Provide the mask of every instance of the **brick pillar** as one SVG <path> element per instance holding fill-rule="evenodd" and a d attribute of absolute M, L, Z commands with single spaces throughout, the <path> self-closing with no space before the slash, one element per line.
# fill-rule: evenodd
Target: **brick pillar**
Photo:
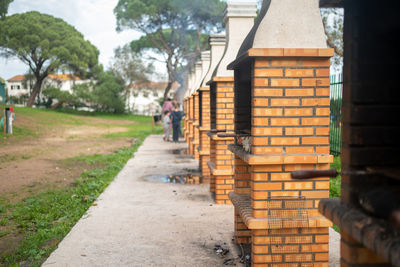
<path fill-rule="evenodd" d="M 247 163 L 235 155 L 234 172 L 234 192 L 239 195 L 250 195 L 251 191 L 250 190 L 250 184 L 251 180 L 250 167 Z M 247 228 L 245 223 L 239 213 L 235 207 L 235 213 L 234 217 L 235 229 L 234 238 L 235 243 L 246 244 L 251 243 L 251 230 Z"/>
<path fill-rule="evenodd" d="M 189 102 L 188 109 L 189 116 L 188 121 L 188 151 L 189 155 L 194 155 L 193 147 L 192 143 L 193 135 L 193 114 L 194 116 L 193 107 L 193 94 L 189 97 L 188 104 Z"/>
<path fill-rule="evenodd" d="M 201 173 L 202 177 L 201 176 L 202 183 L 210 183 L 210 170 L 207 164 L 210 160 L 210 139 L 207 133 L 210 129 L 210 91 L 209 87 L 201 87 L 200 90 L 201 105 L 202 105 L 201 113 L 200 132 L 199 159 Z"/>
<path fill-rule="evenodd" d="M 199 154 L 198 147 L 200 143 L 199 132 L 199 127 L 198 129 L 199 123 L 199 92 L 195 92 L 193 96 L 194 107 L 193 110 L 194 114 L 193 115 L 193 123 L 192 125 L 193 129 L 192 148 L 192 149 L 195 159 L 199 160 Z"/>
<path fill-rule="evenodd" d="M 187 144 L 188 141 L 188 136 L 187 138 L 188 134 L 188 99 L 189 98 L 185 97 L 184 102 L 184 115 L 185 113 L 184 122 L 184 137 Z"/>
<path fill-rule="evenodd" d="M 217 204 L 232 204 L 227 194 L 233 190 L 233 167 L 234 161 L 233 154 L 228 149 L 228 145 L 234 142 L 233 137 L 218 137 L 218 133 L 211 136 L 212 150 L 211 148 L 211 153 L 215 153 L 211 159 L 213 163 L 211 170 L 211 188 L 215 186 L 215 200 Z M 232 132 L 234 127 L 234 111 L 233 109 L 234 105 L 233 78 L 225 77 L 227 78 L 220 77 L 210 85 L 215 88 L 216 105 L 215 110 L 215 126 L 217 130 L 224 130 Z"/>
<path fill-rule="evenodd" d="M 318 266 L 328 266 L 329 237 L 328 222 L 320 215 L 317 209 L 320 198 L 329 198 L 329 178 L 320 178 L 313 180 L 291 180 L 290 171 L 305 169 L 328 169 L 332 158 L 329 154 L 329 119 L 330 109 L 329 88 L 330 84 L 329 77 L 330 58 L 332 51 L 328 49 L 265 49 L 263 55 L 274 55 L 270 57 L 255 57 L 253 67 L 251 111 L 252 115 L 252 150 L 251 184 L 252 216 L 257 219 L 282 215 L 283 210 L 271 206 L 288 204 L 287 196 L 297 202 L 297 213 L 301 208 L 303 219 L 293 224 L 284 220 L 278 229 L 252 230 L 252 256 L 254 266 L 273 266 L 273 263 L 288 263 Z"/>

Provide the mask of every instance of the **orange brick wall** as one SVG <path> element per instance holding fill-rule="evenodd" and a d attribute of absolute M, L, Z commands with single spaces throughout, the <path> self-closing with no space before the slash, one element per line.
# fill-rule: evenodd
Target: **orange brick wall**
<path fill-rule="evenodd" d="M 304 228 L 300 229 L 295 228 L 291 229 L 281 229 L 259 230 L 252 230 L 252 258 L 253 266 L 283 266 L 287 267 L 291 266 L 296 267 L 300 266 L 321 267 L 329 267 L 329 255 L 328 251 L 329 247 L 329 234 L 327 228 Z"/>
<path fill-rule="evenodd" d="M 325 58 L 320 60 L 292 59 L 256 59 L 254 71 L 252 110 L 252 130 L 253 142 L 252 153 L 261 155 L 272 154 L 329 154 L 329 116 L 330 112 L 329 87 L 329 72 L 330 60 Z"/>
<path fill-rule="evenodd" d="M 217 82 L 216 85 L 216 129 L 231 131 L 235 130 L 234 129 L 234 92 L 233 88 L 234 84 L 232 80 L 232 82 Z"/>
<path fill-rule="evenodd" d="M 225 81 L 221 81 L 215 82 L 216 99 L 215 104 L 215 125 L 216 129 L 221 130 L 233 131 L 234 127 L 234 92 L 233 88 L 234 84 L 233 79 L 229 78 Z M 212 160 L 215 162 L 216 170 L 224 170 L 233 173 L 233 167 L 234 161 L 233 154 L 228 149 L 228 144 L 234 143 L 233 138 L 218 138 L 212 141 L 212 151 L 216 154 L 212 156 Z M 227 175 L 212 175 L 213 184 L 215 180 L 215 199 L 217 204 L 231 204 L 228 195 L 229 192 L 233 191 L 233 174 Z"/>
<path fill-rule="evenodd" d="M 188 111 L 189 115 L 188 122 L 188 145 L 189 151 L 187 152 L 191 155 L 194 155 L 193 147 L 192 142 L 194 132 L 193 131 L 193 114 L 194 116 L 193 105 L 194 101 L 193 100 L 193 96 L 192 94 L 189 98 L 188 103 Z"/>
<path fill-rule="evenodd" d="M 210 183 L 210 174 L 211 176 L 210 170 L 208 167 L 207 162 L 210 161 L 210 139 L 207 133 L 210 129 L 210 94 L 209 87 L 204 87 L 200 89 L 200 94 L 202 109 L 201 108 L 202 115 L 201 113 L 200 132 L 200 149 L 202 153 L 208 153 L 205 155 L 200 155 L 200 168 L 202 176 L 202 183 Z"/>
<path fill-rule="evenodd" d="M 193 133 L 193 140 L 192 138 L 193 144 L 193 148 L 195 159 L 199 160 L 199 154 L 198 147 L 200 143 L 200 134 L 198 126 L 199 126 L 199 117 L 200 119 L 199 113 L 200 109 L 199 108 L 199 92 L 196 92 L 194 95 L 194 114 Z"/>
<path fill-rule="evenodd" d="M 283 164 L 279 162 L 275 165 L 255 165 L 251 167 L 251 193 L 253 217 L 258 218 L 268 218 L 267 200 L 271 198 L 288 197 L 306 197 L 304 206 L 308 213 L 308 218 L 312 217 L 321 216 L 317 211 L 319 199 L 329 197 L 329 178 L 320 178 L 313 180 L 291 180 L 290 171 L 305 169 L 328 169 L 330 164 L 325 161 L 318 162 L 319 156 L 329 154 L 329 118 L 330 112 L 329 87 L 330 83 L 329 76 L 330 58 L 315 59 L 297 58 L 255 58 L 252 81 L 252 155 L 275 155 L 288 156 Z M 304 266 L 328 266 L 328 228 L 295 228 L 268 230 L 252 230 L 252 257 L 254 266 L 273 266 L 273 263 L 284 263 L 288 266 L 296 266 L 300 263 Z M 308 227 L 316 227 L 315 224 Z"/>

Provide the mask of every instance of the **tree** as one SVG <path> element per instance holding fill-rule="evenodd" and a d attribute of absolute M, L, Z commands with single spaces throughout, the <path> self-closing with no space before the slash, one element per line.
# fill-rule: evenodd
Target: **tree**
<path fill-rule="evenodd" d="M 132 49 L 139 53 L 151 50 L 163 56 L 166 65 L 168 77 L 168 82 L 164 94 L 164 99 L 166 99 L 173 83 L 179 79 L 178 70 L 184 65 L 191 64 L 198 55 L 204 46 L 202 33 L 207 30 L 208 33 L 219 28 L 222 21 L 222 16 L 223 2 L 219 0 L 201 0 L 197 1 L 175 0 L 120 0 L 114 10 L 117 20 L 117 30 L 132 29 L 142 32 L 145 35 L 138 40 L 131 43 Z"/>
<path fill-rule="evenodd" d="M 117 48 L 115 51 L 115 55 L 110 67 L 111 72 L 117 77 L 123 80 L 124 84 L 124 89 L 125 97 L 128 98 L 132 92 L 132 88 L 131 86 L 134 82 L 139 83 L 148 82 L 150 77 L 154 72 L 154 68 L 152 64 L 146 64 L 142 59 L 139 54 L 134 52 L 129 45 L 125 45 L 125 46 Z M 128 105 L 128 111 L 130 108 Z"/>
<path fill-rule="evenodd" d="M 93 103 L 94 101 L 94 97 L 92 91 L 94 87 L 94 83 L 92 82 L 87 82 L 89 83 L 77 84 L 73 85 L 71 89 L 72 89 L 73 95 L 76 96 L 77 99 L 79 99 L 79 102 L 84 105 L 89 105 Z"/>
<path fill-rule="evenodd" d="M 322 8 L 321 11 L 327 42 L 328 47 L 334 48 L 335 54 L 332 61 L 333 65 L 336 69 L 340 68 L 343 64 L 343 19 L 344 15 L 343 13 L 343 9 L 333 8 Z"/>
<path fill-rule="evenodd" d="M 92 93 L 92 100 L 97 106 L 98 111 L 119 113 L 123 113 L 125 110 L 124 102 L 122 98 L 123 89 L 123 81 L 114 76 L 114 74 L 110 71 L 99 73 L 96 78 L 97 82 L 94 87 Z"/>
<path fill-rule="evenodd" d="M 0 0 L 0 19 L 4 19 L 8 12 L 8 10 L 9 4 L 14 0 Z"/>
<path fill-rule="evenodd" d="M 148 82 L 149 78 L 154 72 L 154 68 L 153 64 L 146 64 L 143 60 L 140 55 L 134 52 L 129 45 L 124 45 L 126 46 L 115 48 L 115 55 L 110 67 L 110 69 L 114 74 L 122 79 L 125 83 L 125 85 L 130 85 L 134 82 Z"/>
<path fill-rule="evenodd" d="M 76 106 L 79 102 L 78 98 L 74 95 L 70 93 L 67 91 L 60 90 L 59 88 L 52 87 L 48 87 L 44 89 L 43 90 L 42 94 L 47 97 L 48 102 L 51 106 L 52 109 L 55 109 L 59 107 L 64 104 L 67 104 Z M 52 105 L 51 105 L 54 99 L 58 102 Z"/>
<path fill-rule="evenodd" d="M 85 78 L 94 72 L 98 71 L 98 58 L 99 52 L 96 47 L 84 39 L 83 35 L 70 25 L 61 19 L 34 11 L 6 17 L 4 21 L 0 21 L 0 46 L 4 51 L 6 56 L 14 56 L 18 58 L 23 62 L 27 64 L 35 77 L 35 84 L 27 104 L 27 106 L 32 106 L 36 97 L 39 93 L 41 89 L 43 81 L 48 75 L 59 70 L 67 70 L 71 71 L 76 75 Z"/>

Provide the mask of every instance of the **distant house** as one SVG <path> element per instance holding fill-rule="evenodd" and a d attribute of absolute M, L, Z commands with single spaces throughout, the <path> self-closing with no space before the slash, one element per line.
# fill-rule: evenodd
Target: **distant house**
<path fill-rule="evenodd" d="M 17 97 L 28 96 L 33 86 L 33 82 L 29 81 L 25 75 L 17 75 L 7 80 L 6 88 L 7 88 L 9 98 L 10 97 Z"/>
<path fill-rule="evenodd" d="M 33 88 L 35 83 L 33 78 L 29 78 L 28 76 L 24 75 L 17 75 L 7 80 L 7 85 L 6 85 L 9 97 L 19 98 L 24 97 L 26 100 L 29 96 Z M 72 91 L 72 86 L 76 84 L 80 84 L 85 83 L 90 81 L 86 80 L 83 80 L 80 78 L 71 74 L 50 74 L 43 82 L 42 89 L 49 87 L 54 87 L 58 88 L 63 91 L 67 91 L 71 93 Z"/>
<path fill-rule="evenodd" d="M 163 98 L 165 89 L 168 83 L 164 82 L 148 82 L 146 83 L 134 83 L 130 86 L 130 90 L 126 100 L 126 106 L 127 110 L 135 114 L 148 115 L 155 115 L 161 113 L 161 106 L 159 100 Z M 168 95 L 171 99 L 174 97 L 179 85 L 178 83 L 174 83 Z"/>
<path fill-rule="evenodd" d="M 58 88 L 63 91 L 67 91 L 71 93 L 72 93 L 72 88 L 74 85 L 87 83 L 91 81 L 87 80 L 83 80 L 79 77 L 71 74 L 58 74 L 54 75 L 50 74 L 45 80 L 44 83 L 43 88 L 51 87 L 55 87 Z"/>

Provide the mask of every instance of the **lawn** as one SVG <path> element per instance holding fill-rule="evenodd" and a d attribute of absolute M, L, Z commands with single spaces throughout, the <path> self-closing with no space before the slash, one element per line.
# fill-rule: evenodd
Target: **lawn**
<path fill-rule="evenodd" d="M 341 181 L 341 177 L 340 175 L 338 176 L 330 179 L 330 198 L 333 198 L 340 197 Z M 333 168 L 337 170 L 339 173 L 341 170 L 341 160 L 340 156 L 338 156 L 334 158 L 334 162 L 331 164 L 331 168 Z"/>
<path fill-rule="evenodd" d="M 25 108 L 15 108 L 16 118 L 13 137 L 0 134 L 1 151 L 0 156 L 0 177 L 3 181 L 16 180 L 5 176 L 11 173 L 7 168 L 19 168 L 18 175 L 22 175 L 29 170 L 24 169 L 22 165 L 40 164 L 39 160 L 46 161 L 53 160 L 50 165 L 46 166 L 49 170 L 45 179 L 42 173 L 38 174 L 29 184 L 24 184 L 4 189 L 0 198 L 0 266 L 40 266 L 92 204 L 96 205 L 95 200 L 112 181 L 148 135 L 152 133 L 151 117 L 126 115 L 102 114 L 89 114 L 82 112 L 64 112 Z M 31 151 L 42 149 L 46 142 L 52 148 L 39 153 Z M 30 152 L 21 152 L 20 146 L 27 148 Z M 160 127 L 155 127 L 154 133 L 160 133 Z M 60 155 L 64 150 L 69 153 L 64 157 Z M 69 146 L 75 149 L 65 150 L 61 148 Z M 49 177 L 56 172 L 57 178 Z M 92 153 L 100 150 L 103 153 Z M 84 149 L 79 150 L 83 143 Z M 32 172 L 27 175 L 33 176 Z"/>

